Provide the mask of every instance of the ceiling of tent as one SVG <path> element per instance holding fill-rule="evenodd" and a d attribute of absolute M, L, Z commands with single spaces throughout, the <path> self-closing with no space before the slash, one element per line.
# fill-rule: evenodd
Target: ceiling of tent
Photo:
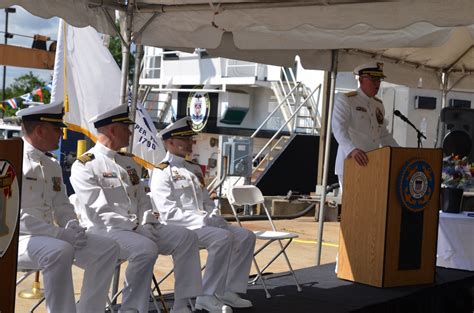
<path fill-rule="evenodd" d="M 449 68 L 464 54 L 461 60 L 452 67 L 450 77 L 453 84 L 462 78 L 455 87 L 461 89 L 474 87 L 474 52 L 470 49 L 474 44 L 474 1 L 470 0 L 376 0 L 372 1 L 348 0 L 266 1 L 236 0 L 211 1 L 195 0 L 144 0 L 135 2 L 133 9 L 133 30 L 136 41 L 146 45 L 161 47 L 173 47 L 178 49 L 205 48 L 212 54 L 231 58 L 283 65 L 292 65 L 296 54 L 300 56 L 305 67 L 328 70 L 330 66 L 331 49 L 339 49 L 339 71 L 353 70 L 354 66 L 371 58 L 375 58 L 386 61 L 387 71 L 392 73 L 390 80 L 396 83 L 417 86 L 421 76 L 424 88 L 439 88 L 439 71 Z M 0 7 L 19 5 L 36 15 L 44 17 L 60 16 L 73 26 L 93 26 L 100 32 L 111 34 L 115 32 L 110 20 L 114 18 L 115 10 L 125 11 L 124 0 L 3 0 Z"/>

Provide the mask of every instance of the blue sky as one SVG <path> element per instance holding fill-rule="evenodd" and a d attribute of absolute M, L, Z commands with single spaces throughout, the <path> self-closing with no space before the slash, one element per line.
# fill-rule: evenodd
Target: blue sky
<path fill-rule="evenodd" d="M 8 44 L 26 47 L 31 47 L 33 39 L 22 36 L 26 36 L 32 37 L 36 34 L 48 36 L 53 40 L 57 40 L 57 34 L 59 19 L 57 18 L 44 19 L 33 15 L 21 7 L 15 6 L 17 13 L 9 14 L 8 33 L 23 35 L 21 36 L 15 35 L 13 39 L 8 39 Z M 40 77 L 47 82 L 51 80 L 52 70 L 40 70 L 27 68 L 13 67 L 7 67 L 6 86 L 10 85 L 14 78 L 18 77 L 31 71 L 36 75 Z M 5 13 L 3 9 L 0 12 L 0 29 L 3 33 L 0 33 L 0 42 L 4 44 L 5 17 Z M 0 68 L 0 79 L 3 85 L 3 65 Z"/>

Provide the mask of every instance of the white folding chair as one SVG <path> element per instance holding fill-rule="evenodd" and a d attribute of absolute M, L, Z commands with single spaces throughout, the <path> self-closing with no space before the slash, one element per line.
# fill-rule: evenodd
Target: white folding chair
<path fill-rule="evenodd" d="M 238 224 L 242 226 L 236 210 L 236 206 L 255 205 L 259 204 L 259 205 L 263 206 L 265 213 L 271 225 L 272 229 L 271 231 L 253 231 L 258 239 L 267 241 L 265 244 L 254 252 L 254 264 L 258 274 L 250 283 L 255 283 L 260 278 L 268 299 L 271 297 L 266 286 L 263 274 L 268 267 L 281 255 L 283 255 L 293 278 L 298 291 L 302 290 L 298 282 L 286 252 L 287 247 L 290 245 L 293 239 L 298 237 L 298 235 L 294 233 L 278 231 L 275 226 L 268 210 L 264 203 L 264 198 L 260 190 L 256 186 L 250 185 L 244 185 L 242 186 L 234 186 L 230 191 L 228 196 L 231 208 Z M 268 246 L 275 241 L 279 243 L 280 249 L 276 255 L 260 270 L 255 257 Z"/>

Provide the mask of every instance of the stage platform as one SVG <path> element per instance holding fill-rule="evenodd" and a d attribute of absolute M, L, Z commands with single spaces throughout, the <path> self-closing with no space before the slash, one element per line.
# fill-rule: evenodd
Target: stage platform
<path fill-rule="evenodd" d="M 296 274 L 303 288 L 303 292 L 297 292 L 291 276 L 286 273 L 268 276 L 267 282 L 272 298 L 267 300 L 261 284 L 250 286 L 246 297 L 253 302 L 254 307 L 250 309 L 235 309 L 234 312 L 239 313 L 267 312 L 271 313 L 290 312 L 341 313 L 346 312 L 393 313 L 397 312 L 404 313 L 473 313 L 472 296 L 474 285 L 474 272 L 436 267 L 436 284 L 423 285 L 382 289 L 338 279 L 334 271 L 335 263 L 325 265 L 295 270 Z"/>

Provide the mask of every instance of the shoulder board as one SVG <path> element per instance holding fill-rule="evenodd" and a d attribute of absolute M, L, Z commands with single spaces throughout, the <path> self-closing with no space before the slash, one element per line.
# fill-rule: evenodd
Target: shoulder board
<path fill-rule="evenodd" d="M 156 167 L 161 170 L 163 170 L 169 166 L 169 162 L 165 161 L 167 162 L 162 162 L 157 166 Z"/>
<path fill-rule="evenodd" d="M 381 103 L 383 103 L 382 100 L 377 97 L 374 96 L 373 99 Z"/>
<path fill-rule="evenodd" d="M 357 91 L 353 91 L 349 92 L 345 93 L 344 92 L 345 96 L 350 97 L 356 96 L 358 94 Z"/>
<path fill-rule="evenodd" d="M 92 153 L 86 153 L 77 158 L 78 162 L 79 161 L 83 164 L 85 164 L 90 161 L 96 158 L 95 157 Z"/>
<path fill-rule="evenodd" d="M 45 155 L 51 158 L 55 158 L 56 160 L 56 156 L 53 154 L 49 152 L 45 152 Z"/>
<path fill-rule="evenodd" d="M 121 155 L 123 156 L 131 157 L 135 156 L 131 153 L 125 152 L 120 151 L 120 152 L 117 153 Z"/>

